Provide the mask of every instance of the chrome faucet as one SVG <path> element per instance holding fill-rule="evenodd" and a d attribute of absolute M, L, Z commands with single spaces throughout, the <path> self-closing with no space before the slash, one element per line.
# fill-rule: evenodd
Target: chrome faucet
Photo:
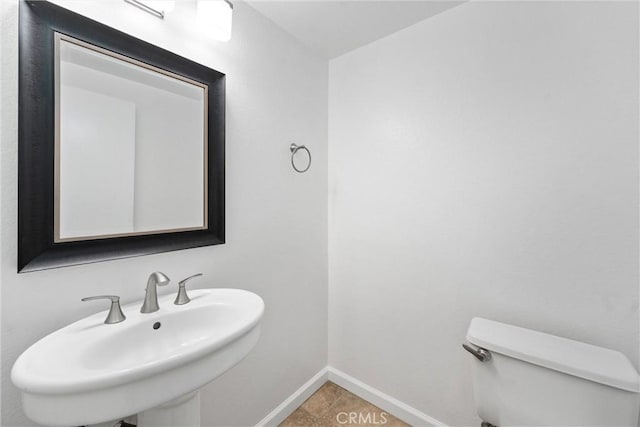
<path fill-rule="evenodd" d="M 170 280 L 167 276 L 160 272 L 153 272 L 149 277 L 146 288 L 145 298 L 142 306 L 140 312 L 143 313 L 151 313 L 159 310 L 158 300 L 157 295 L 157 286 L 163 286 L 169 284 Z"/>

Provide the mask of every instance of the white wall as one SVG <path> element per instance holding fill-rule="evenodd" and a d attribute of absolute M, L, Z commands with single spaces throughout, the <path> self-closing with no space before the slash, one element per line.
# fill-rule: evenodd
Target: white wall
<path fill-rule="evenodd" d="M 32 343 L 61 326 L 104 308 L 99 303 L 80 303 L 81 296 L 109 293 L 120 294 L 125 302 L 142 298 L 148 274 L 159 269 L 173 279 L 174 283 L 160 292 L 175 293 L 177 280 L 196 272 L 204 272 L 204 279 L 193 283 L 193 287 L 237 287 L 253 291 L 264 297 L 266 308 L 260 342 L 247 359 L 211 384 L 202 393 L 202 418 L 205 425 L 253 425 L 327 364 L 327 186 L 326 163 L 327 114 L 327 65 L 244 3 L 235 2 L 233 39 L 228 43 L 204 42 L 186 23 L 193 4 L 179 1 L 174 12 L 163 22 L 122 2 L 63 1 L 69 5 L 124 31 L 219 70 L 227 73 L 226 245 L 216 246 L 25 274 L 16 275 L 17 121 L 17 1 L 2 1 L 0 19 L 2 23 L 1 112 L 1 188 L 2 392 L 2 426 L 32 425 L 22 413 L 18 393 L 9 380 L 10 369 L 17 356 Z M 299 175 L 290 168 L 288 145 L 294 141 L 307 144 L 313 152 L 314 164 L 307 174 Z"/>
<path fill-rule="evenodd" d="M 469 355 L 460 348 L 471 317 L 481 316 L 572 338 L 622 351 L 638 366 L 638 190 L 638 2 L 469 2 L 329 62 L 329 122 L 329 302 L 329 364 L 450 425 L 478 425 L 472 404 Z"/>

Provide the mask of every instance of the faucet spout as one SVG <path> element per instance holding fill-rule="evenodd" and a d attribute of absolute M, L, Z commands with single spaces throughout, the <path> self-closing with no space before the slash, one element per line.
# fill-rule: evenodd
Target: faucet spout
<path fill-rule="evenodd" d="M 140 311 L 142 313 L 151 313 L 159 310 L 158 300 L 157 295 L 157 286 L 163 286 L 168 284 L 170 280 L 167 276 L 160 272 L 155 272 L 150 275 L 148 279 L 144 301 Z"/>

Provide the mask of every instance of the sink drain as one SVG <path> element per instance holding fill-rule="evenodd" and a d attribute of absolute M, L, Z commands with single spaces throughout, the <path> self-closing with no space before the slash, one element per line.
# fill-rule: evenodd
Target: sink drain
<path fill-rule="evenodd" d="M 155 322 L 153 325 L 153 329 L 156 330 L 160 328 L 161 327 L 161 323 L 159 322 Z"/>

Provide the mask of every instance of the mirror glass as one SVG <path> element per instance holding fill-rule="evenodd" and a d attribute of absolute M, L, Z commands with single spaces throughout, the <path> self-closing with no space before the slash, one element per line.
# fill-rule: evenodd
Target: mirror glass
<path fill-rule="evenodd" d="M 54 242 L 87 240 L 123 236 L 207 229 L 207 86 L 200 83 L 61 34 L 56 33 L 55 90 L 55 175 Z"/>

